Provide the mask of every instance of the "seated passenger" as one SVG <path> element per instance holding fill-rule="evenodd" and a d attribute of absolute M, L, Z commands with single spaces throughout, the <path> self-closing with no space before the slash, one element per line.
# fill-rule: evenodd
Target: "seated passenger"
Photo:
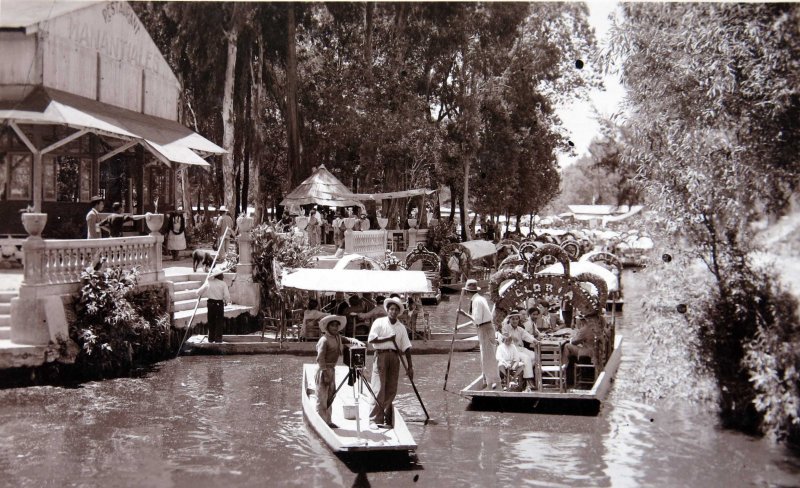
<path fill-rule="evenodd" d="M 512 341 L 517 348 L 523 361 L 523 377 L 526 382 L 525 392 L 529 392 L 533 390 L 534 386 L 533 379 L 533 364 L 535 364 L 535 352 L 524 347 L 523 340 L 535 345 L 537 340 L 520 326 L 520 314 L 519 310 L 512 310 L 503 322 L 502 333 L 507 334 L 511 337 Z"/>
<path fill-rule="evenodd" d="M 364 312 L 359 312 L 355 314 L 358 322 L 363 322 L 365 321 L 371 323 L 376 319 L 382 317 L 387 316 L 387 313 L 383 306 L 383 303 L 386 297 L 380 296 L 376 296 L 376 303 L 368 310 Z"/>
<path fill-rule="evenodd" d="M 300 329 L 299 336 L 304 339 L 308 337 L 307 330 L 307 325 L 309 321 L 317 320 L 328 315 L 327 313 L 318 310 L 318 301 L 315 299 L 309 299 L 307 310 L 304 311 L 302 324 L 300 325 Z M 315 338 L 320 334 L 315 334 Z"/>
<path fill-rule="evenodd" d="M 595 340 L 598 336 L 598 332 L 603 327 L 597 328 L 598 324 L 603 325 L 604 319 L 598 314 L 589 317 L 579 314 L 575 316 L 578 329 L 574 334 L 570 341 L 564 347 L 564 351 L 568 361 L 575 361 L 580 357 L 587 357 L 591 358 L 593 364 L 598 365 L 595 350 Z"/>
<path fill-rule="evenodd" d="M 344 315 L 344 311 L 349 305 L 344 292 L 336 292 L 333 301 L 329 302 L 322 310 L 336 315 Z"/>
<path fill-rule="evenodd" d="M 355 336 L 355 326 L 358 321 L 357 314 L 367 312 L 364 308 L 361 298 L 357 295 L 352 295 L 348 301 L 349 305 L 344 310 L 344 315 L 347 319 L 347 325 L 345 329 L 345 336 Z"/>
<path fill-rule="evenodd" d="M 509 389 L 510 379 L 519 375 L 524 369 L 522 358 L 517 348 L 513 343 L 512 337 L 508 334 L 502 334 L 501 342 L 496 351 L 496 358 L 498 362 L 498 367 L 504 392 Z"/>
<path fill-rule="evenodd" d="M 524 323 L 524 330 L 537 339 L 540 337 L 540 328 L 544 328 L 546 321 L 542 315 L 541 309 L 537 306 L 532 306 L 527 310 L 528 318 Z"/>
<path fill-rule="evenodd" d="M 560 313 L 560 306 L 556 303 L 550 303 L 548 311 L 549 311 L 547 319 L 548 319 L 548 328 L 551 332 L 557 330 L 561 328 L 565 325 Z"/>

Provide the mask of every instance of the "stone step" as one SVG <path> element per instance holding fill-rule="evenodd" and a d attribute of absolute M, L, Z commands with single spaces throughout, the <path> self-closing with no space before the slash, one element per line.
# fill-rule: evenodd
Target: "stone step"
<path fill-rule="evenodd" d="M 0 326 L 0 340 L 10 340 L 11 336 L 11 329 L 10 325 L 3 325 L 5 326 Z"/>
<path fill-rule="evenodd" d="M 188 290 L 195 290 L 202 285 L 202 281 L 196 281 L 192 280 L 194 281 L 189 281 L 173 282 L 173 290 L 176 292 Z"/>
<path fill-rule="evenodd" d="M 196 298 L 191 299 L 179 300 L 173 302 L 173 309 L 174 313 L 185 311 L 189 311 L 190 313 L 194 309 L 197 302 Z M 198 308 L 205 308 L 207 305 L 207 298 L 201 298 Z"/>
<path fill-rule="evenodd" d="M 0 327 L 10 327 L 10 314 L 3 314 L 1 315 L 0 316 Z"/>
<path fill-rule="evenodd" d="M 19 291 L 16 290 L 12 291 L 0 291 L 0 304 L 6 303 L 10 303 L 12 299 L 17 297 L 18 296 L 18 292 Z"/>
<path fill-rule="evenodd" d="M 193 309 L 174 312 L 174 327 L 181 329 L 186 327 L 192 315 Z M 224 316 L 227 318 L 233 318 L 249 311 L 251 307 L 243 305 L 232 304 L 224 307 Z M 207 316 L 208 310 L 206 307 L 198 308 L 198 309 L 194 319 L 192 322 L 192 326 L 207 323 Z"/>
<path fill-rule="evenodd" d="M 190 290 L 179 291 L 175 291 L 172 296 L 173 302 L 183 301 L 188 300 L 193 300 L 197 298 L 196 289 L 188 289 Z"/>
<path fill-rule="evenodd" d="M 8 303 L 0 303 L 0 315 L 10 315 L 10 302 Z"/>
<path fill-rule="evenodd" d="M 8 339 L 0 339 L 0 369 L 20 367 L 29 367 L 43 365 L 46 359 L 46 346 L 25 345 L 17 344 Z"/>

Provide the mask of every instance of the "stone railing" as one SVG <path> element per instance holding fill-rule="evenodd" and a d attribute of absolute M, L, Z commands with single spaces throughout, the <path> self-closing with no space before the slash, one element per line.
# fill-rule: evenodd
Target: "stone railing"
<path fill-rule="evenodd" d="M 128 269 L 138 266 L 140 270 L 139 283 L 144 284 L 157 281 L 161 272 L 161 239 L 156 236 L 69 240 L 28 240 L 23 246 L 25 253 L 25 261 L 24 284 L 29 285 L 79 284 L 81 272 L 104 259 L 106 267 L 121 266 Z"/>
<path fill-rule="evenodd" d="M 358 231 L 351 231 L 349 230 L 345 232 L 345 252 L 350 253 L 355 253 L 377 259 L 383 259 L 386 249 L 386 231 L 382 230 Z"/>
<path fill-rule="evenodd" d="M 151 233 L 147 236 L 122 238 L 66 240 L 45 240 L 40 237 L 46 222 L 47 214 L 27 213 L 22 215 L 23 224 L 30 235 L 23 243 L 24 261 L 24 278 L 19 289 L 19 296 L 11 300 L 11 340 L 16 344 L 45 345 L 64 340 L 68 337 L 68 324 L 64 305 L 80 287 L 80 275 L 83 270 L 98 263 L 105 258 L 104 266 L 140 266 L 139 284 L 146 284 L 165 280 L 162 265 L 161 247 L 164 239 L 160 232 L 164 216 L 159 214 L 147 214 L 144 218 Z"/>

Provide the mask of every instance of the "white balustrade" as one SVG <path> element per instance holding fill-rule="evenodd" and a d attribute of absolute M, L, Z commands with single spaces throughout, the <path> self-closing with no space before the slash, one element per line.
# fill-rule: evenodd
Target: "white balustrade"
<path fill-rule="evenodd" d="M 149 236 L 96 239 L 60 240 L 29 239 L 24 245 L 25 263 L 24 285 L 58 285 L 79 284 L 82 271 L 104 259 L 106 267 L 120 266 L 127 269 L 138 266 L 140 270 L 139 283 L 143 284 L 156 281 L 163 272 L 160 265 L 161 243 L 163 238 L 159 236 Z"/>
<path fill-rule="evenodd" d="M 377 259 L 382 259 L 386 250 L 386 231 L 382 230 L 372 230 L 368 231 L 356 231 L 352 232 L 352 248 L 345 250 L 349 253 L 355 253 Z"/>

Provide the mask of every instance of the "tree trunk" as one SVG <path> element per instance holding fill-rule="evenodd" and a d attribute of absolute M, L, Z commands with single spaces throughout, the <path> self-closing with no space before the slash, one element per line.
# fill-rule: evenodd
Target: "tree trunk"
<path fill-rule="evenodd" d="M 286 108 L 287 142 L 288 146 L 287 157 L 289 179 L 293 188 L 299 185 L 306 175 L 301 159 L 300 146 L 300 133 L 297 98 L 297 68 L 296 45 L 296 24 L 294 4 L 289 4 L 287 19 L 287 48 L 286 71 Z"/>
<path fill-rule="evenodd" d="M 453 222 L 455 221 L 456 199 L 456 194 L 454 185 L 451 182 L 450 186 L 451 192 L 451 198 L 450 221 Z"/>
<path fill-rule="evenodd" d="M 372 39 L 374 4 L 373 2 L 367 2 L 365 12 L 365 25 L 364 58 L 364 62 L 366 82 L 368 86 L 372 86 L 372 64 L 373 60 Z"/>
<path fill-rule="evenodd" d="M 466 218 L 467 208 L 464 203 L 463 198 L 459 198 L 458 202 L 460 214 L 461 232 L 461 240 L 464 241 L 470 240 L 468 230 L 468 222 Z"/>
<path fill-rule="evenodd" d="M 224 198 L 224 203 L 228 209 L 233 209 L 235 205 L 234 172 L 235 160 L 234 153 L 235 149 L 234 118 L 233 112 L 234 108 L 233 94 L 235 83 L 235 73 L 237 53 L 238 27 L 236 21 L 232 20 L 232 29 L 226 33 L 227 41 L 227 60 L 222 109 L 223 131 L 223 148 L 228 152 L 222 155 L 223 162 L 222 166 Z"/>

